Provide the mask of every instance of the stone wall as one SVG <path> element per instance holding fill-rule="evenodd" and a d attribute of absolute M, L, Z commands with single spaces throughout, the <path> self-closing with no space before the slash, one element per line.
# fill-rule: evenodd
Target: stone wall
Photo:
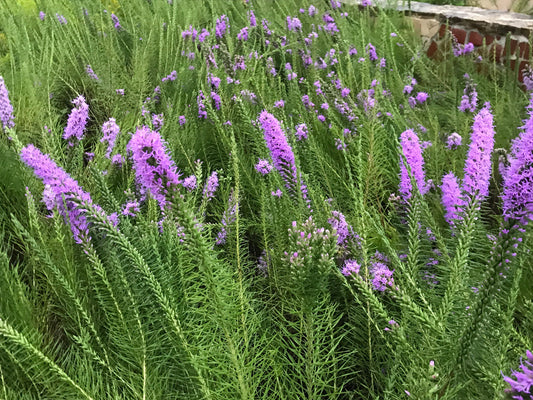
<path fill-rule="evenodd" d="M 464 6 L 441 6 L 411 1 L 410 5 L 404 1 L 392 2 L 388 0 L 374 0 L 373 5 L 377 7 L 392 8 L 404 13 L 412 21 L 415 31 L 419 33 L 424 41 L 426 50 L 429 57 L 437 58 L 442 57 L 445 52 L 449 52 L 453 42 L 456 50 L 467 45 L 467 49 L 472 49 L 482 57 L 503 65 L 508 65 L 514 70 L 518 69 L 519 79 L 522 83 L 522 71 L 529 65 L 533 55 L 531 51 L 531 40 L 533 40 L 533 17 L 524 14 L 498 10 L 488 10 L 476 7 Z M 357 5 L 361 6 L 361 0 L 344 0 L 344 3 Z"/>
<path fill-rule="evenodd" d="M 485 9 L 492 9 L 506 11 L 511 11 L 521 13 L 530 13 L 533 9 L 533 0 L 466 0 L 467 5 L 472 6 L 479 7 Z"/>

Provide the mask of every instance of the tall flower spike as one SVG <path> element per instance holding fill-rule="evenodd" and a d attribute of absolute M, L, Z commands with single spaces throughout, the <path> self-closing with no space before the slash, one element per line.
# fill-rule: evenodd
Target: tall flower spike
<path fill-rule="evenodd" d="M 230 26 L 228 17 L 225 15 L 223 15 L 217 19 L 216 22 L 215 34 L 217 38 L 221 38 L 223 37 Z"/>
<path fill-rule="evenodd" d="M 478 98 L 477 94 L 476 85 L 470 78 L 468 74 L 465 74 L 466 84 L 460 104 L 458 108 L 461 112 L 467 112 L 465 111 L 475 112 L 477 105 Z"/>
<path fill-rule="evenodd" d="M 93 205 L 99 212 L 103 212 L 100 207 L 93 204 L 90 194 L 82 190 L 78 183 L 72 178 L 47 155 L 44 154 L 31 144 L 21 149 L 21 158 L 24 163 L 34 170 L 35 175 L 42 180 L 45 186 L 43 194 L 43 200 L 50 211 L 57 207 L 66 222 L 69 223 L 75 241 L 80 244 L 88 242 L 90 239 L 88 228 L 89 224 L 86 217 L 86 212 L 79 207 L 78 203 Z"/>
<path fill-rule="evenodd" d="M 302 29 L 302 25 L 300 20 L 296 17 L 293 17 L 287 16 L 287 26 L 289 31 L 299 31 Z"/>
<path fill-rule="evenodd" d="M 250 10 L 248 13 L 249 23 L 250 21 L 250 27 L 254 27 L 257 26 L 257 21 L 254 13 L 253 10 Z"/>
<path fill-rule="evenodd" d="M 88 114 L 89 108 L 85 101 L 84 97 L 80 95 L 80 96 L 73 100 L 72 102 L 76 107 L 72 109 L 68 119 L 67 125 L 65 128 L 63 137 L 65 140 L 69 140 L 73 138 L 79 140 L 83 139 L 85 129 L 87 121 L 89 118 Z"/>
<path fill-rule="evenodd" d="M 347 222 L 344 215 L 341 212 L 333 210 L 332 213 L 332 217 L 328 219 L 328 223 L 336 230 L 337 236 L 337 243 L 339 246 L 343 246 L 347 244 L 347 242 L 350 237 L 352 233 L 352 229 Z"/>
<path fill-rule="evenodd" d="M 505 219 L 512 219 L 517 220 L 522 224 L 527 224 L 528 220 L 533 220 L 533 93 L 528 108 L 529 119 L 526 120 L 521 133 L 512 143 L 511 153 L 509 165 L 503 177 L 503 215 Z"/>
<path fill-rule="evenodd" d="M 490 110 L 490 104 L 486 103 L 484 107 L 474 118 L 473 131 L 471 137 L 471 142 L 467 156 L 464 169 L 463 190 L 469 197 L 476 196 L 480 201 L 488 195 L 489 184 L 491 172 L 491 157 L 494 145 L 494 137 L 495 133 L 493 125 L 493 117 Z"/>
<path fill-rule="evenodd" d="M 148 127 L 144 126 L 137 129 L 127 146 L 128 150 L 131 154 L 136 175 L 136 179 L 143 196 L 150 194 L 159 204 L 162 209 L 167 205 L 166 197 L 172 187 L 181 183 L 180 174 L 169 155 L 164 142 L 158 132 L 151 131 Z"/>
<path fill-rule="evenodd" d="M 108 145 L 105 157 L 109 158 L 113 150 L 115 145 L 116 139 L 120 131 L 120 129 L 116 122 L 115 118 L 111 118 L 103 124 L 102 129 L 103 136 L 100 140 L 102 143 L 107 140 Z"/>
<path fill-rule="evenodd" d="M 116 30 L 119 31 L 123 28 L 122 27 L 120 23 L 119 18 L 113 13 L 111 13 L 111 18 L 113 23 Z"/>
<path fill-rule="evenodd" d="M 451 171 L 449 173 L 443 176 L 441 189 L 442 191 L 442 203 L 446 211 L 445 218 L 448 223 L 453 226 L 455 221 L 462 220 L 462 216 L 460 215 L 461 207 L 465 205 L 464 201 L 461 197 L 461 190 L 456 176 Z"/>
<path fill-rule="evenodd" d="M 207 181 L 204 188 L 203 194 L 204 198 L 208 201 L 212 198 L 213 198 L 219 184 L 218 179 L 218 175 L 216 171 L 214 171 L 210 176 Z"/>
<path fill-rule="evenodd" d="M 2 76 L 0 76 L 0 121 L 3 126 L 4 131 L 9 128 L 13 128 L 15 126 L 14 121 L 13 112 L 13 108 L 10 102 L 8 95 L 9 94 L 4 80 Z"/>
<path fill-rule="evenodd" d="M 429 190 L 429 186 L 425 183 L 425 174 L 423 169 L 424 161 L 422 154 L 422 150 L 419 142 L 419 138 L 413 130 L 410 129 L 403 132 L 400 138 L 402 151 L 406 161 L 416 182 L 419 191 L 423 195 Z M 399 190 L 406 202 L 412 197 L 412 185 L 408 170 L 402 157 L 400 161 L 400 186 Z"/>
<path fill-rule="evenodd" d="M 274 167 L 277 169 L 284 180 L 288 189 L 292 191 L 293 194 L 296 193 L 297 185 L 297 174 L 294 154 L 292 149 L 288 142 L 279 122 L 273 115 L 264 110 L 258 118 L 264 133 L 264 138 L 272 158 Z"/>

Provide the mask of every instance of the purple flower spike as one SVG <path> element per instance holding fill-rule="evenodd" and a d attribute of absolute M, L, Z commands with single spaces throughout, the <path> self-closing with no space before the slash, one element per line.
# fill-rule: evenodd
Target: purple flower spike
<path fill-rule="evenodd" d="M 118 166 L 116 167 L 121 167 L 125 160 L 121 154 L 115 154 L 112 158 L 111 160 L 113 165 Z"/>
<path fill-rule="evenodd" d="M 129 202 L 125 204 L 124 209 L 123 207 L 122 215 L 134 217 L 136 216 L 136 213 L 140 212 L 139 205 L 139 203 L 135 201 L 131 202 Z"/>
<path fill-rule="evenodd" d="M 466 84 L 460 104 L 458 108 L 461 112 L 465 112 L 469 111 L 472 112 L 476 112 L 478 97 L 477 93 L 476 86 L 470 78 L 468 74 L 465 74 L 465 77 L 467 80 Z"/>
<path fill-rule="evenodd" d="M 103 124 L 102 129 L 103 136 L 100 140 L 101 144 L 102 143 L 107 140 L 108 145 L 105 157 L 109 158 L 113 150 L 115 143 L 117 137 L 120 131 L 120 129 L 116 122 L 115 118 L 111 118 Z"/>
<path fill-rule="evenodd" d="M 208 119 L 207 118 L 207 114 L 206 107 L 204 103 L 205 97 L 202 91 L 200 89 L 198 96 L 197 95 L 198 114 L 198 118 Z"/>
<path fill-rule="evenodd" d="M 298 141 L 309 138 L 308 137 L 308 129 L 306 125 L 304 123 L 296 125 L 296 130 L 295 134 Z"/>
<path fill-rule="evenodd" d="M 424 161 L 422 154 L 422 150 L 419 142 L 419 138 L 413 130 L 409 129 L 401 134 L 401 143 L 402 151 L 420 192 L 423 196 L 429 189 L 425 181 L 425 174 L 423 169 Z M 400 176 L 400 188 L 399 190 L 406 202 L 411 198 L 412 192 L 412 185 L 408 170 L 402 158 L 400 164 L 401 169 Z"/>
<path fill-rule="evenodd" d="M 198 35 L 198 32 L 191 24 L 188 29 L 182 32 L 182 38 L 185 39 L 191 38 L 193 42 L 195 41 Z"/>
<path fill-rule="evenodd" d="M 85 101 L 84 97 L 80 95 L 80 96 L 73 100 L 72 103 L 77 107 L 72 109 L 68 119 L 67 125 L 65 128 L 63 137 L 65 140 L 69 140 L 73 138 L 79 140 L 83 139 L 85 129 L 87 121 L 89 118 L 88 116 L 89 108 Z"/>
<path fill-rule="evenodd" d="M 527 224 L 528 220 L 533 220 L 533 94 L 528 107 L 529 119 L 525 121 L 525 125 L 522 128 L 522 132 L 519 137 L 513 140 L 509 166 L 503 176 L 504 180 L 503 184 L 504 188 L 502 197 L 503 203 L 503 214 L 505 219 L 512 219 L 517 220 L 522 224 Z"/>
<path fill-rule="evenodd" d="M 230 26 L 228 17 L 225 15 L 220 16 L 216 21 L 215 33 L 216 37 L 220 39 L 221 38 L 225 35 Z"/>
<path fill-rule="evenodd" d="M 57 207 L 60 214 L 70 226 L 75 242 L 79 244 L 87 243 L 90 239 L 88 228 L 89 224 L 86 217 L 86 212 L 77 205 L 79 201 L 85 204 L 93 205 L 91 197 L 89 193 L 83 191 L 77 182 L 53 161 L 49 156 L 44 154 L 31 144 L 21 149 L 21 158 L 24 163 L 34 170 L 35 175 L 42 180 L 45 186 L 43 194 L 43 200 L 50 211 Z M 103 212 L 97 205 L 96 208 Z"/>
<path fill-rule="evenodd" d="M 491 172 L 491 157 L 494 145 L 494 137 L 495 133 L 493 125 L 493 117 L 490 110 L 490 104 L 486 103 L 483 109 L 475 116 L 471 138 L 471 142 L 467 156 L 464 169 L 463 191 L 470 196 L 477 196 L 480 200 L 488 195 L 488 191 Z"/>
<path fill-rule="evenodd" d="M 211 35 L 210 34 L 204 27 L 199 35 L 198 33 L 198 40 L 201 44 L 202 43 L 207 39 L 207 37 Z"/>
<path fill-rule="evenodd" d="M 221 104 L 221 97 L 215 92 L 211 92 L 210 96 L 214 103 L 217 110 L 220 110 Z"/>
<path fill-rule="evenodd" d="M 240 31 L 237 36 L 237 39 L 241 41 L 247 41 L 249 36 L 248 35 L 248 27 L 243 27 Z"/>
<path fill-rule="evenodd" d="M 164 115 L 162 114 L 153 114 L 152 117 L 152 123 L 154 130 L 160 130 L 161 128 L 164 124 Z"/>
<path fill-rule="evenodd" d="M 366 47 L 367 52 L 369 56 L 370 61 L 377 61 L 378 59 L 378 58 L 375 46 L 373 46 L 370 42 Z"/>
<path fill-rule="evenodd" d="M 452 226 L 454 225 L 456 221 L 462 220 L 462 216 L 460 215 L 461 207 L 465 205 L 464 201 L 461 197 L 461 190 L 456 176 L 451 171 L 449 173 L 443 176 L 441 189 L 442 191 L 442 203 L 446 211 L 445 216 L 446 221 Z"/>
<path fill-rule="evenodd" d="M 347 277 L 359 274 L 360 269 L 360 265 L 355 260 L 349 259 L 350 260 L 346 260 L 342 269 L 341 273 Z"/>
<path fill-rule="evenodd" d="M 93 70 L 91 66 L 89 65 L 87 65 L 86 68 L 86 72 L 89 77 L 94 80 L 96 80 L 98 81 L 99 79 L 95 72 Z"/>
<path fill-rule="evenodd" d="M 273 167 L 268 161 L 263 159 L 259 159 L 258 163 L 255 165 L 255 169 L 264 176 L 265 175 L 267 175 L 271 171 Z"/>
<path fill-rule="evenodd" d="M 462 145 L 462 138 L 458 133 L 454 132 L 447 138 L 447 143 L 446 147 L 451 150 L 453 150 Z"/>
<path fill-rule="evenodd" d="M 332 217 L 328 219 L 328 223 L 336 230 L 337 234 L 337 242 L 338 246 L 346 247 L 348 243 L 351 239 L 355 239 L 355 242 L 360 246 L 360 239 L 358 235 L 354 232 L 352 226 L 349 225 L 345 218 L 344 214 L 338 211 L 333 210 L 331 213 Z"/>
<path fill-rule="evenodd" d="M 283 99 L 276 101 L 274 104 L 274 108 L 283 108 L 285 105 L 285 101 Z"/>
<path fill-rule="evenodd" d="M 207 82 L 215 88 L 213 89 L 218 89 L 220 85 L 221 81 L 221 79 L 217 77 L 210 73 L 208 73 L 207 78 Z"/>
<path fill-rule="evenodd" d="M 180 174 L 169 155 L 166 149 L 165 144 L 158 132 L 151 131 L 148 127 L 144 126 L 137 129 L 128 143 L 127 148 L 131 155 L 136 175 L 136 179 L 139 186 L 141 194 L 145 197 L 149 194 L 157 201 L 163 210 L 167 202 L 166 196 L 171 188 L 176 186 L 181 183 L 180 178 Z"/>
<path fill-rule="evenodd" d="M 416 100 L 421 104 L 425 102 L 429 96 L 430 95 L 424 92 L 418 92 L 416 96 Z"/>
<path fill-rule="evenodd" d="M 177 71 L 175 70 L 173 70 L 170 74 L 160 80 L 163 82 L 170 81 L 173 81 L 177 79 Z"/>
<path fill-rule="evenodd" d="M 383 292 L 389 287 L 394 287 L 393 271 L 388 268 L 384 263 L 380 262 L 373 262 L 371 272 L 373 277 L 372 280 L 372 284 L 375 290 Z"/>
<path fill-rule="evenodd" d="M 523 372 L 516 371 L 512 371 L 516 380 L 502 374 L 505 381 L 511 385 L 511 389 L 506 389 L 506 392 L 511 393 L 513 399 L 528 400 L 533 400 L 533 355 L 531 351 L 527 350 L 526 353 L 527 360 L 524 362 L 522 359 L 520 367 Z"/>
<path fill-rule="evenodd" d="M 192 175 L 184 179 L 182 185 L 189 191 L 191 191 L 195 189 L 196 188 L 197 180 L 196 176 L 194 175 Z"/>
<path fill-rule="evenodd" d="M 120 31 L 122 29 L 122 25 L 121 27 L 119 19 L 113 12 L 111 15 L 111 18 L 114 25 L 114 28 L 118 31 Z"/>
<path fill-rule="evenodd" d="M 270 36 L 272 35 L 272 31 L 269 28 L 269 24 L 268 20 L 264 19 L 262 19 L 262 27 L 265 33 L 265 35 Z"/>
<path fill-rule="evenodd" d="M 278 188 L 276 191 L 272 191 L 271 194 L 273 196 L 279 198 L 281 198 L 283 193 L 281 190 L 281 189 Z"/>
<path fill-rule="evenodd" d="M 218 187 L 219 183 L 218 179 L 218 175 L 216 171 L 214 171 L 210 176 L 207 181 L 206 186 L 205 184 L 203 195 L 204 197 L 207 201 L 214 197 L 214 195 Z"/>
<path fill-rule="evenodd" d="M 11 128 L 15 126 L 13 114 L 13 108 L 9 99 L 9 93 L 5 84 L 5 82 L 2 76 L 0 76 L 0 121 L 2 124 L 4 130 Z"/>
<path fill-rule="evenodd" d="M 301 21 L 296 17 L 293 17 L 287 16 L 287 22 L 288 30 L 291 31 L 301 31 L 302 27 Z"/>
<path fill-rule="evenodd" d="M 272 158 L 274 166 L 279 172 L 286 184 L 286 187 L 296 194 L 297 182 L 297 175 L 294 154 L 290 146 L 278 120 L 271 114 L 264 110 L 258 118 L 264 133 L 264 138 Z"/>
<path fill-rule="evenodd" d="M 56 18 L 57 18 L 59 23 L 62 25 L 66 25 L 67 23 L 67 22 L 66 18 L 62 15 L 61 15 L 58 13 L 56 13 Z"/>
<path fill-rule="evenodd" d="M 253 10 L 250 10 L 248 13 L 249 20 L 250 26 L 251 27 L 256 27 L 257 25 L 257 21 L 254 13 Z"/>

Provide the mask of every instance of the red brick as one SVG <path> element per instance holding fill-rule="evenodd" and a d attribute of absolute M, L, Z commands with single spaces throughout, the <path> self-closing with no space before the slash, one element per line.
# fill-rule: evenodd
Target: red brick
<path fill-rule="evenodd" d="M 466 41 L 467 32 L 466 31 L 462 29 L 452 28 L 452 33 L 460 44 L 464 44 Z"/>
<path fill-rule="evenodd" d="M 495 38 L 494 37 L 490 35 L 486 35 L 485 38 L 485 42 L 487 46 L 491 44 L 491 42 L 492 44 Z"/>
<path fill-rule="evenodd" d="M 439 31 L 439 38 L 441 38 L 445 36 L 447 28 L 447 25 L 445 24 L 441 24 Z"/>
<path fill-rule="evenodd" d="M 523 42 L 519 43 L 519 56 L 520 58 L 529 59 L 530 55 L 530 46 L 529 42 Z"/>
<path fill-rule="evenodd" d="M 516 64 L 516 60 L 511 60 L 509 64 L 510 68 L 510 69 L 514 71 L 515 69 Z"/>
<path fill-rule="evenodd" d="M 475 31 L 470 31 L 468 38 L 468 41 L 472 43 L 476 46 L 481 46 L 483 43 L 483 37 L 479 32 Z"/>
<path fill-rule="evenodd" d="M 512 38 L 510 45 L 510 55 L 515 54 L 516 48 L 518 43 L 517 40 L 513 39 Z"/>
<path fill-rule="evenodd" d="M 431 58 L 432 57 L 435 55 L 438 49 L 438 44 L 433 40 L 429 47 L 427 51 L 427 56 Z"/>

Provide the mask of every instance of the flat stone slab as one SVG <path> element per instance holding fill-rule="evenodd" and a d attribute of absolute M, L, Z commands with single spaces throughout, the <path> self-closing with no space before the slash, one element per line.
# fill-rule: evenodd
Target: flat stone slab
<path fill-rule="evenodd" d="M 421 2 L 411 1 L 410 4 L 406 1 L 373 0 L 371 5 L 376 7 L 396 10 L 400 12 L 407 12 L 411 14 L 429 18 L 434 18 L 444 22 L 448 21 L 454 24 L 459 24 L 463 22 L 472 27 L 481 29 L 488 33 L 492 33 L 505 35 L 509 32 L 522 35 L 527 36 L 533 31 L 533 17 L 525 14 L 496 10 L 489 10 L 477 7 L 466 6 L 436 5 Z M 343 3 L 362 7 L 362 0 L 341 0 Z"/>

